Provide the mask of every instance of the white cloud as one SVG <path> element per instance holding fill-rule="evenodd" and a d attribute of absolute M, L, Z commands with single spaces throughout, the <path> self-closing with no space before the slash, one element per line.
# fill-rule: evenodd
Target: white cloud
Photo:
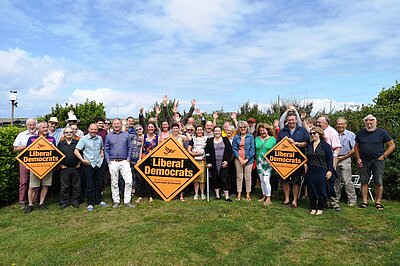
<path fill-rule="evenodd" d="M 47 76 L 43 77 L 42 83 L 40 87 L 36 89 L 29 89 L 28 95 L 30 99 L 35 100 L 35 99 L 39 99 L 43 102 L 44 100 L 44 102 L 58 98 L 59 91 L 63 85 L 63 83 L 65 75 L 65 70 L 57 70 L 48 74 Z"/>
<path fill-rule="evenodd" d="M 156 101 L 160 101 L 163 96 L 160 94 L 154 94 L 142 91 L 140 92 L 128 92 L 107 88 L 99 88 L 95 89 L 78 89 L 73 91 L 68 101 L 73 104 L 86 102 L 86 100 L 100 102 L 104 104 L 106 108 L 106 112 L 108 117 L 121 117 L 132 116 L 137 117 L 139 110 L 143 107 L 148 108 L 152 106 Z"/>

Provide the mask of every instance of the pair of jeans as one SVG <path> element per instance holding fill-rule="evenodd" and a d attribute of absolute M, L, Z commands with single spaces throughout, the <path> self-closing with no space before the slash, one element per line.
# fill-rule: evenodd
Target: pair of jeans
<path fill-rule="evenodd" d="M 103 175 L 104 173 L 105 163 L 104 161 L 100 167 L 97 166 L 93 167 L 91 165 L 87 166 L 84 166 L 84 173 L 86 180 L 86 190 L 87 204 L 90 205 L 97 205 L 102 201 L 101 199 L 101 195 L 103 184 Z"/>

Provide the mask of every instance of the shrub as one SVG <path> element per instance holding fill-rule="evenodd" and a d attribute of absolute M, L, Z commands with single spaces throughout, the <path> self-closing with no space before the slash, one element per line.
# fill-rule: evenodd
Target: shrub
<path fill-rule="evenodd" d="M 15 158 L 17 154 L 13 152 L 13 143 L 15 139 L 19 132 L 19 129 L 16 127 L 7 127 L 3 128 L 0 128 L 0 207 L 16 201 L 18 197 L 19 181 L 19 172 L 18 163 Z"/>

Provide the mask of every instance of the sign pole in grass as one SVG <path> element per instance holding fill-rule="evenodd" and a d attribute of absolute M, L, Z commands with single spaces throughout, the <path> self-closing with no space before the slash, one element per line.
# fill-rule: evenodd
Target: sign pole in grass
<path fill-rule="evenodd" d="M 135 166 L 135 168 L 163 199 L 165 201 L 170 201 L 188 185 L 199 175 L 204 171 L 202 169 L 181 144 L 176 141 L 171 135 L 159 145 L 154 148 L 149 154 L 138 162 Z"/>

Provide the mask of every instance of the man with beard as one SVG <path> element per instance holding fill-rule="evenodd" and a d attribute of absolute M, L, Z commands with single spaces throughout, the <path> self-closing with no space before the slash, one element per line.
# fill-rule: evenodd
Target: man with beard
<path fill-rule="evenodd" d="M 36 121 L 33 117 L 26 120 L 27 130 L 26 130 L 18 134 L 13 144 L 14 148 L 14 152 L 19 152 L 23 151 L 26 147 L 27 142 L 30 137 L 36 135 Z M 24 209 L 27 201 L 27 194 L 29 182 L 29 171 L 23 164 L 19 163 L 20 180 L 19 187 L 19 203 L 21 208 Z"/>
<path fill-rule="evenodd" d="M 355 153 L 359 169 L 361 186 L 362 204 L 358 207 L 363 208 L 367 208 L 368 183 L 371 173 L 375 184 L 375 206 L 377 210 L 384 210 L 381 200 L 383 192 L 383 183 L 384 161 L 395 149 L 395 145 L 393 140 L 389 135 L 386 130 L 377 127 L 377 120 L 371 113 L 364 118 L 365 129 L 364 128 L 357 132 L 356 136 Z M 385 143 L 387 148 L 385 151 Z"/>

